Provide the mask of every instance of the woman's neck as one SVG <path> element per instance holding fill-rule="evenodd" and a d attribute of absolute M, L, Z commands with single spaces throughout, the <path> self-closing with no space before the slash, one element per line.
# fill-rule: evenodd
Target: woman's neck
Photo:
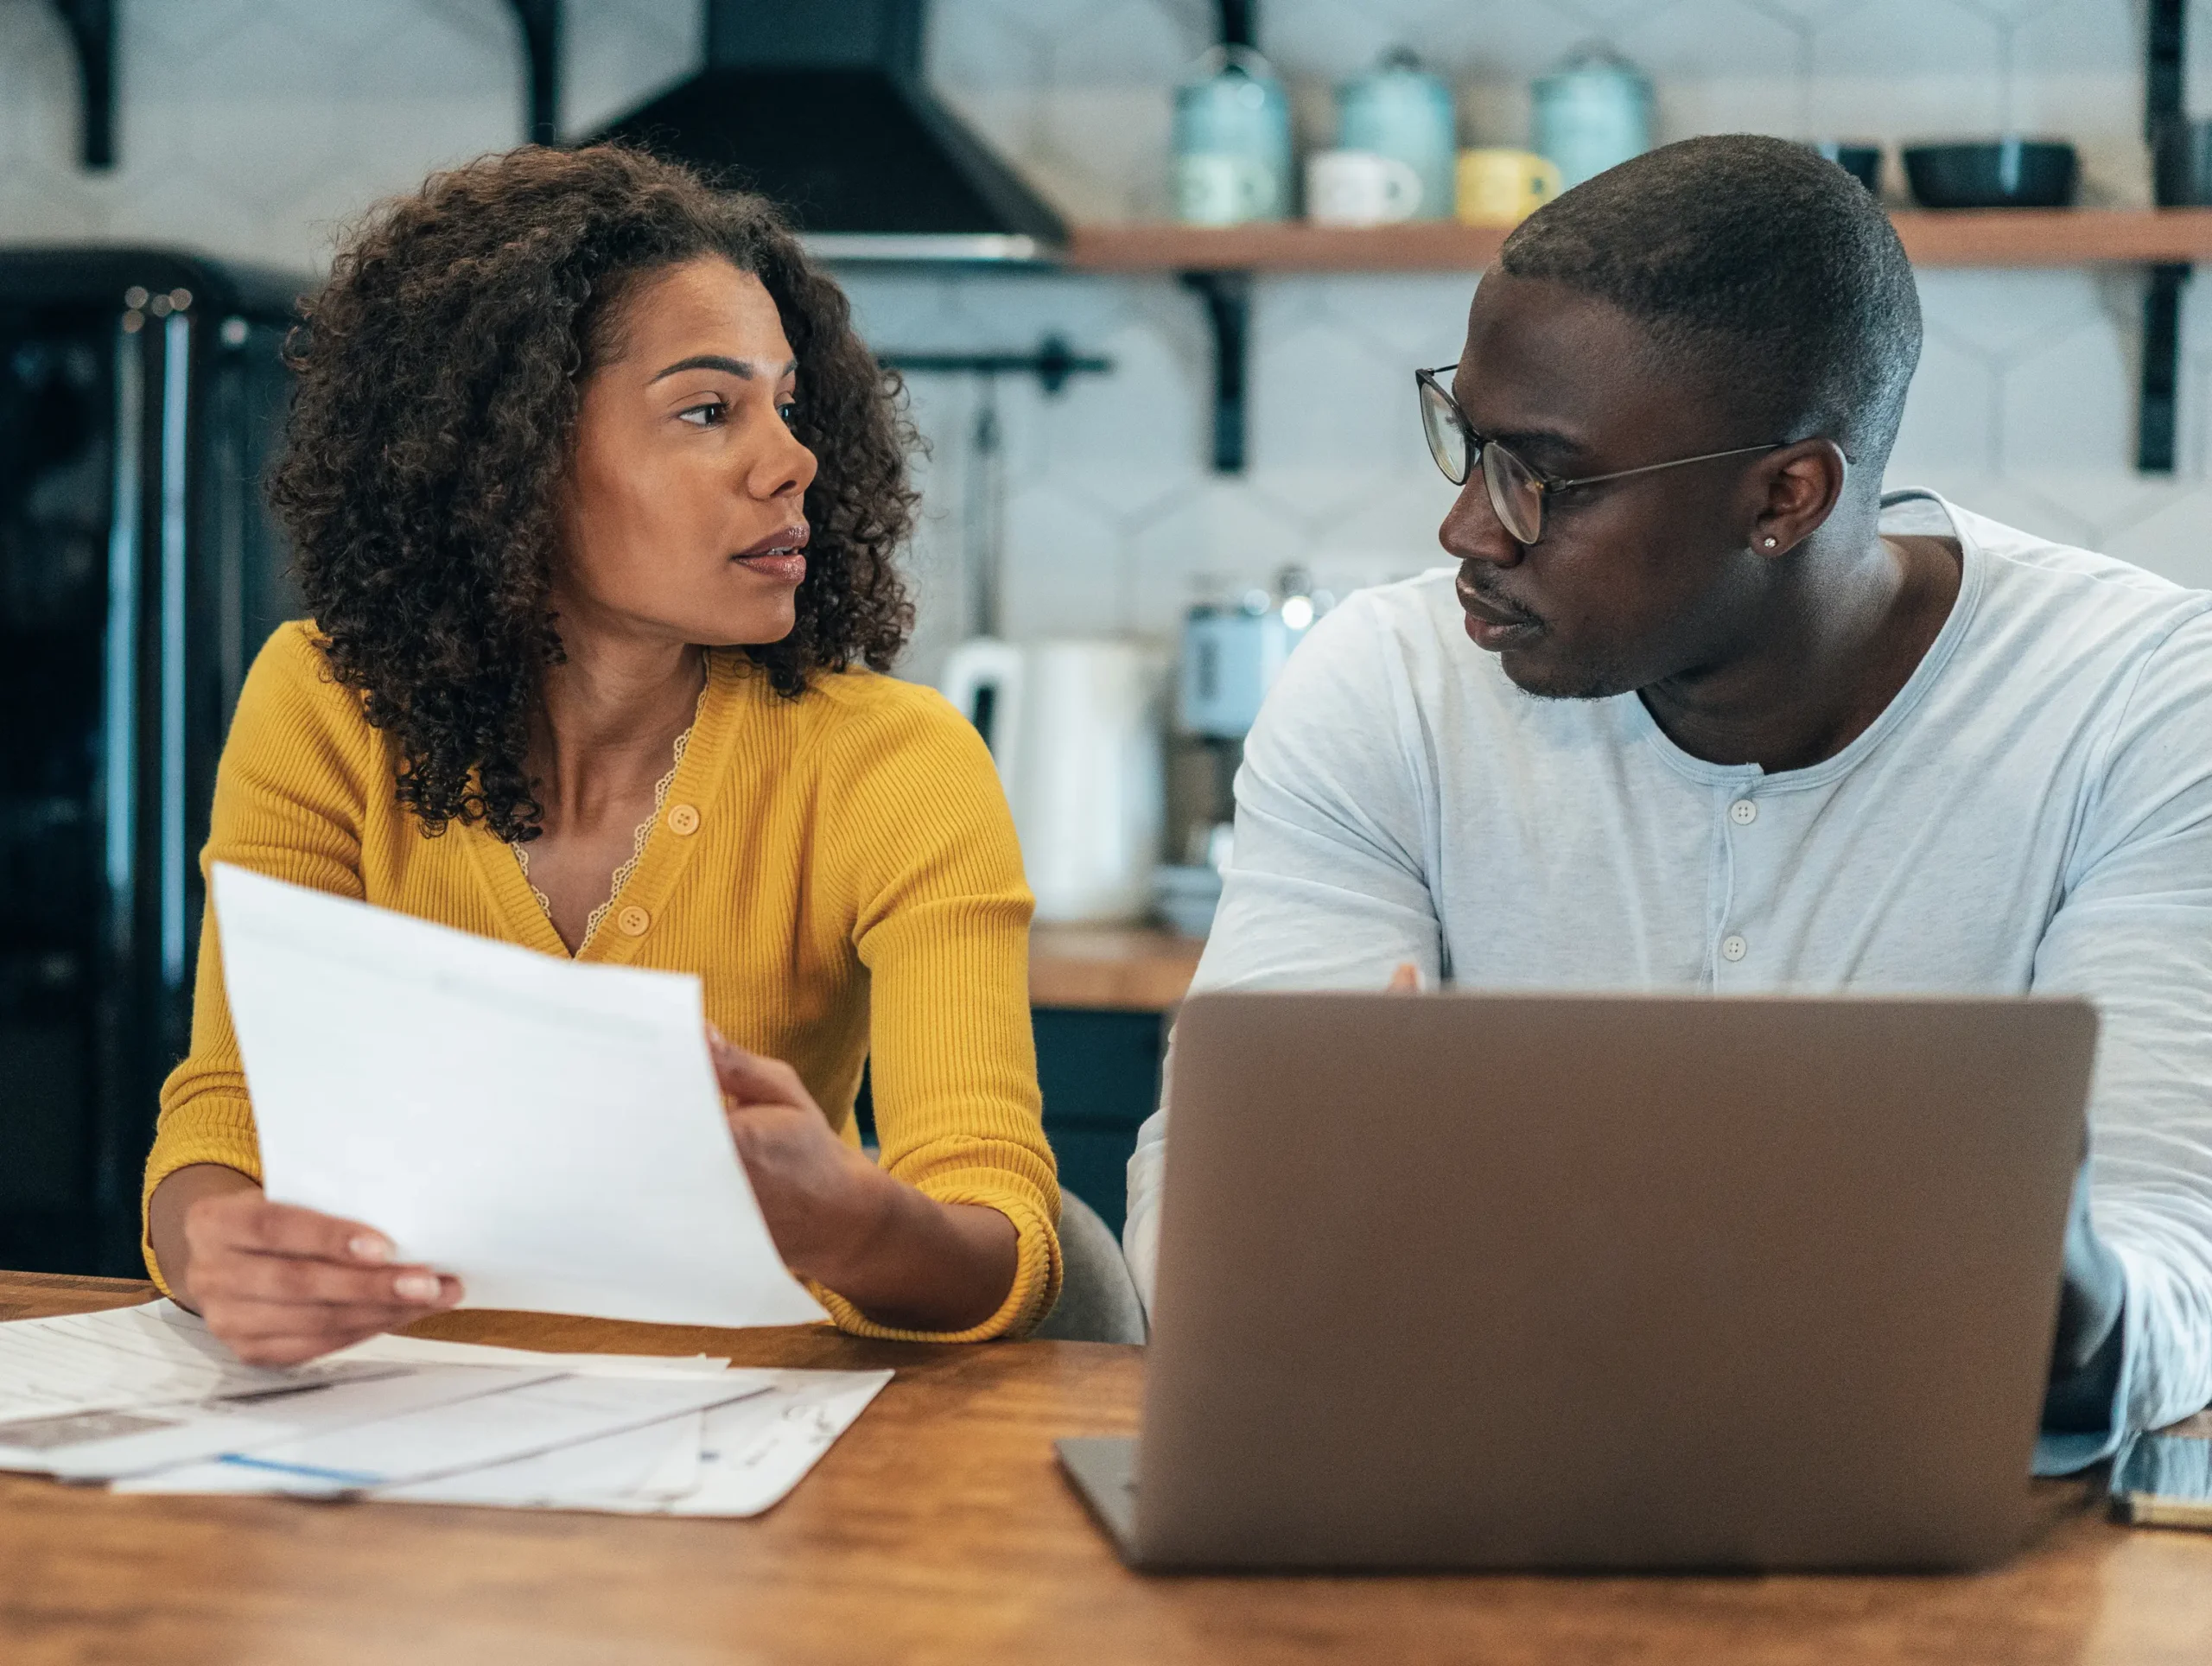
<path fill-rule="evenodd" d="M 676 739 L 692 723 L 705 676 L 705 652 L 696 645 L 579 626 L 564 609 L 561 626 L 565 660 L 545 671 L 528 763 L 548 832 L 590 827 L 608 811 L 627 811 L 641 788 L 648 793 L 668 771 Z"/>

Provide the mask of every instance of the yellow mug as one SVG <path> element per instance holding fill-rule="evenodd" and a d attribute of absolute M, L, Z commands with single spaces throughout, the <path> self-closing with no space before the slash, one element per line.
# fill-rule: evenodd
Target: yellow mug
<path fill-rule="evenodd" d="M 1459 153 L 1456 173 L 1456 212 L 1459 221 L 1472 226 L 1513 227 L 1560 192 L 1561 173 L 1555 163 L 1535 153 L 1509 149 L 1472 149 Z"/>

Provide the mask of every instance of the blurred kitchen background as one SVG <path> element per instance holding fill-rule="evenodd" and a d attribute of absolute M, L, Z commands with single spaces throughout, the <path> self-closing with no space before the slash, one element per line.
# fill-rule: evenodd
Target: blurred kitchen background
<path fill-rule="evenodd" d="M 708 45 L 703 0 L 0 0 L 0 733 L 10 764 L 0 808 L 0 1263 L 126 1270 L 152 1084 L 180 1046 L 206 785 L 241 660 L 283 601 L 251 504 L 276 397 L 270 371 L 287 285 L 312 281 L 347 219 L 438 168 L 525 138 L 533 111 L 524 19 L 543 30 L 537 108 L 563 140 L 588 137 L 696 73 Z M 922 607 L 905 675 L 946 683 L 1008 747 L 1012 711 L 1090 779 L 1010 779 L 1033 878 L 1065 929 L 1039 944 L 1039 1031 L 1052 1130 L 1071 1184 L 1118 1222 L 1121 1158 L 1152 1091 L 1160 1021 L 1196 951 L 1158 924 L 1202 927 L 1247 667 L 1263 672 L 1332 596 L 1437 564 L 1434 528 L 1451 496 L 1421 440 L 1409 372 L 1454 358 L 1478 260 L 1456 270 L 1290 270 L 1311 260 L 1198 261 L 1171 238 L 1147 261 L 1124 236 L 1112 270 L 863 261 L 841 267 L 870 341 L 908 366 L 927 511 L 912 562 Z M 2145 96 L 2191 117 L 2212 107 L 2212 19 L 2163 0 L 931 0 L 921 55 L 929 86 L 1077 232 L 1153 225 L 1196 212 L 1177 165 L 1177 93 L 1219 75 L 1222 32 L 1249 36 L 1284 92 L 1299 158 L 1338 143 L 1339 91 L 1408 49 L 1443 87 L 1461 145 L 1522 149 L 1541 124 L 1536 82 L 1577 61 L 1648 86 L 1650 142 L 1729 130 L 1880 146 L 1878 189 L 1909 208 L 1901 148 L 1928 140 L 2049 136 L 2075 146 L 2083 215 L 2153 201 Z M 2212 586 L 2212 300 L 2140 219 L 2117 232 L 1997 237 L 1985 264 L 1923 269 L 1928 341 L 1890 474 L 2023 526 Z M 105 104 L 110 161 L 88 166 L 88 111 Z M 1301 165 L 1277 184 L 1296 214 Z M 1111 644 L 1055 658 L 1038 644 Z"/>

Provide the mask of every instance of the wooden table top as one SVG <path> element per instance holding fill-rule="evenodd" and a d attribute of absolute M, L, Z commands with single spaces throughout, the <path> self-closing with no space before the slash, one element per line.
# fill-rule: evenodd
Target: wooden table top
<path fill-rule="evenodd" d="M 2212 1662 L 2212 1536 L 2113 1527 L 2084 1483 L 2044 1484 L 2044 1524 L 2036 1545 L 2005 1569 L 1966 1577 L 1141 1577 L 1122 1568 L 1054 1469 L 1052 1438 L 1134 1428 L 1141 1351 L 1071 1342 L 944 1347 L 860 1342 L 817 1331 L 712 1332 L 499 1313 L 438 1320 L 437 1334 L 555 1349 L 727 1353 L 743 1364 L 896 1368 L 897 1377 L 785 1504 L 755 1521 L 685 1520 L 270 1499 L 123 1497 L 22 1477 L 0 1477 L 0 1659 L 13 1666 L 101 1662 L 335 1663 L 2190 1663 Z M 0 1319 L 94 1309 L 145 1298 L 135 1282 L 0 1274 Z"/>
<path fill-rule="evenodd" d="M 1052 925 L 1033 928 L 1029 970 L 1033 1006 L 1132 1011 L 1165 1011 L 1179 1003 L 1187 991 L 1205 941 L 1156 928 Z"/>

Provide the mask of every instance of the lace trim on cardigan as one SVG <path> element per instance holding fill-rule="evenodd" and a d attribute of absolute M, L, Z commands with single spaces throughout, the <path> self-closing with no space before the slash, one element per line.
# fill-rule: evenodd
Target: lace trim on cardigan
<path fill-rule="evenodd" d="M 652 812 L 633 830 L 632 854 L 613 871 L 609 894 L 588 917 L 585 930 L 573 953 L 579 957 L 591 942 L 637 868 L 654 827 L 661 815 L 711 685 L 711 672 L 698 697 L 692 722 L 674 741 L 671 766 L 655 785 Z M 551 906 L 549 897 L 531 881 L 528 845 L 519 841 L 511 843 L 519 868 L 533 897 L 550 925 Z"/>

